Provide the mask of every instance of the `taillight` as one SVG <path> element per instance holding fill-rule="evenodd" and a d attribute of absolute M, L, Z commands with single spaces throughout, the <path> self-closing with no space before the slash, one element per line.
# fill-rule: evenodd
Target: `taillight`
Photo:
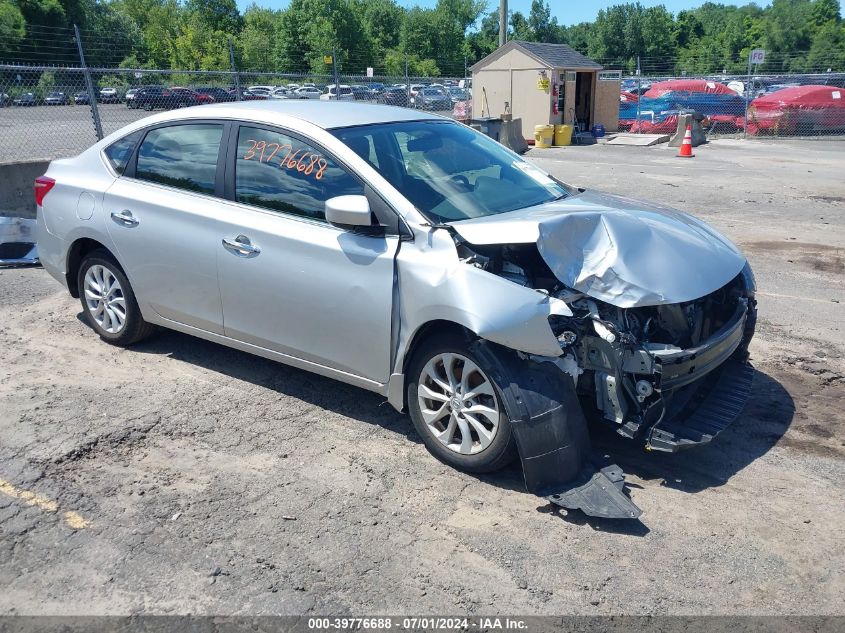
<path fill-rule="evenodd" d="M 53 188 L 56 183 L 55 179 L 45 176 L 41 176 L 36 178 L 34 185 L 34 195 L 37 206 L 43 206 L 43 201 L 47 193 Z"/>
<path fill-rule="evenodd" d="M 171 96 L 171 92 L 166 90 L 165 90 L 163 91 L 162 92 L 162 96 L 167 97 Z"/>

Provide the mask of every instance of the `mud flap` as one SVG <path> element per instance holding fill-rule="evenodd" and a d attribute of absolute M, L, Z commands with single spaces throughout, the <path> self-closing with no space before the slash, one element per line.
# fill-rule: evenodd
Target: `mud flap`
<path fill-rule="evenodd" d="M 622 491 L 624 481 L 621 469 L 617 465 L 599 469 L 593 464 L 591 446 L 585 419 L 571 379 L 552 364 L 519 357 L 516 353 L 493 343 L 480 339 L 471 344 L 471 350 L 500 388 L 505 410 L 510 420 L 522 464 L 527 489 L 561 507 L 580 510 L 590 516 L 606 518 L 636 518 L 642 513 Z"/>

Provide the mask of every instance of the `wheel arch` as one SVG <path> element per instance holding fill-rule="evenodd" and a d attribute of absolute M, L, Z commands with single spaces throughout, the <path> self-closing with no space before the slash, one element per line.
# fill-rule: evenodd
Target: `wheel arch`
<path fill-rule="evenodd" d="M 464 325 L 457 322 L 444 319 L 436 319 L 422 324 L 416 329 L 404 351 L 401 368 L 403 374 L 405 374 L 411 361 L 422 345 L 429 339 L 438 336 L 453 334 L 464 337 L 468 345 L 473 339 L 478 338 L 478 334 L 474 332 Z"/>
<path fill-rule="evenodd" d="M 87 254 L 97 250 L 103 250 L 109 253 L 123 273 L 126 274 L 122 266 L 112 250 L 96 239 L 86 237 L 77 239 L 73 242 L 68 251 L 66 269 L 66 276 L 67 286 L 70 293 L 74 298 L 79 298 L 78 275 L 81 264 Z"/>
<path fill-rule="evenodd" d="M 479 335 L 467 327 L 457 322 L 445 319 L 433 319 L 419 325 L 410 336 L 407 344 L 400 346 L 399 356 L 395 365 L 395 372 L 391 375 L 387 385 L 387 397 L 390 404 L 400 412 L 407 410 L 407 399 L 405 391 L 407 369 L 412 359 L 425 341 L 435 336 L 454 334 L 464 337 L 468 344 Z"/>

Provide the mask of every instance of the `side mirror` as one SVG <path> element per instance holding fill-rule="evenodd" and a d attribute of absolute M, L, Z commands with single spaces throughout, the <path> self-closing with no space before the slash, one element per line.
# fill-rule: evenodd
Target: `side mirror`
<path fill-rule="evenodd" d="M 329 223 L 340 228 L 351 229 L 358 227 L 372 227 L 372 218 L 368 199 L 363 195 L 343 195 L 328 199 L 325 203 L 325 217 Z"/>

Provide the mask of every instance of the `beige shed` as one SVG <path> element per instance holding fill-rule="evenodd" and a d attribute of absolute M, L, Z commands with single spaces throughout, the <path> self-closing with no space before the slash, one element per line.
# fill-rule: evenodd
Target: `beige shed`
<path fill-rule="evenodd" d="M 523 135 L 531 137 L 535 125 L 578 122 L 584 130 L 590 130 L 593 124 L 602 124 L 608 132 L 617 131 L 618 125 L 621 71 L 604 71 L 602 66 L 566 45 L 512 40 L 472 66 L 473 118 L 496 117 L 507 112 L 522 120 Z"/>

